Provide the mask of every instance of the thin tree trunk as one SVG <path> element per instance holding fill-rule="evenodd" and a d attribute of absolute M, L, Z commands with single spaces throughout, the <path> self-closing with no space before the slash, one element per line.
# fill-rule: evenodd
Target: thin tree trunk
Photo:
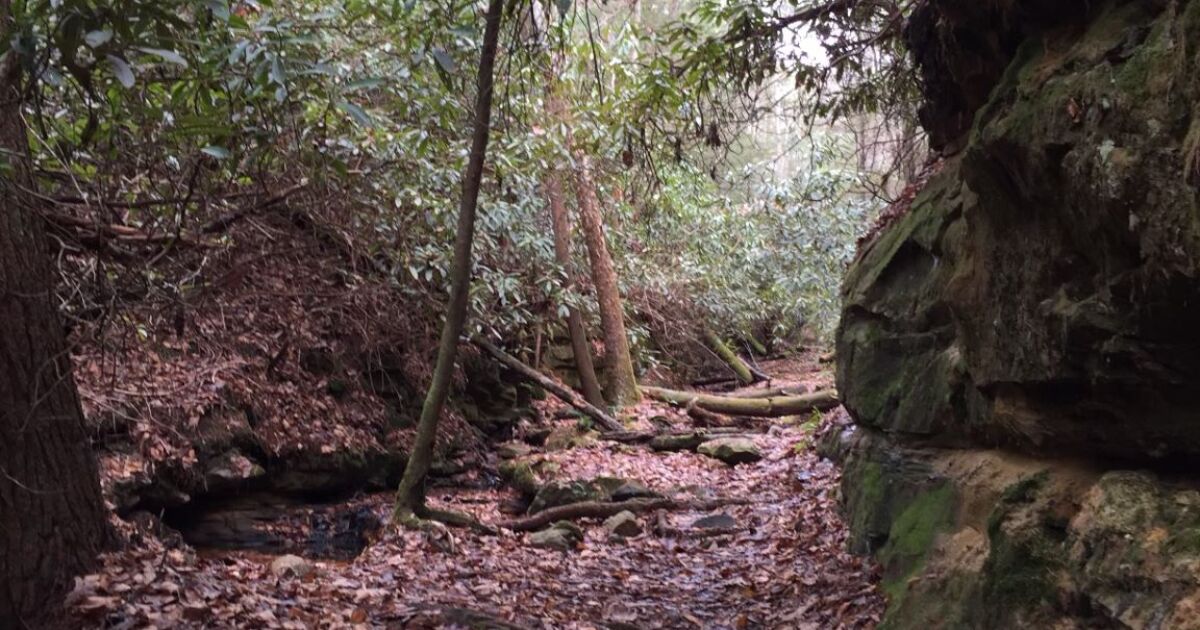
<path fill-rule="evenodd" d="M 503 9 L 504 0 L 489 0 L 486 15 L 486 25 L 477 78 L 477 98 L 475 103 L 473 141 L 463 182 L 452 265 L 450 299 L 440 340 L 437 360 L 429 389 L 424 402 L 413 447 L 397 492 L 394 520 L 407 521 L 424 508 L 424 484 L 430 466 L 438 422 L 447 397 L 453 372 L 458 342 L 465 325 L 471 276 L 472 250 L 476 212 L 490 132 L 491 107 L 493 94 L 493 73 Z"/>
<path fill-rule="evenodd" d="M 603 223 L 588 156 L 577 151 L 576 156 L 575 185 L 582 225 L 598 301 L 605 343 L 608 372 L 606 396 L 613 405 L 625 406 L 637 403 L 642 398 L 638 388 L 626 332 L 622 305 L 616 275 L 605 237 Z"/>
<path fill-rule="evenodd" d="M 590 347 L 582 317 L 576 308 L 568 305 L 567 325 L 575 363 L 584 395 L 588 402 L 597 407 L 603 407 L 605 402 L 595 370 Z M 572 284 L 570 280 L 571 246 L 571 227 L 567 209 L 564 202 L 561 181 L 556 171 L 547 176 L 546 185 L 547 194 L 552 217 L 556 262 L 568 271 L 568 287 Z"/>
<path fill-rule="evenodd" d="M 13 53 L 0 54 L 0 627 L 41 627 L 52 624 L 73 578 L 90 567 L 106 538 L 107 529 L 96 464 L 84 430 L 82 413 L 71 371 L 65 336 L 52 297 L 52 278 L 42 224 L 22 187 L 32 188 L 24 123 L 21 118 L 20 67 Z M 11 41 L 11 0 L 0 0 L 0 41 Z"/>

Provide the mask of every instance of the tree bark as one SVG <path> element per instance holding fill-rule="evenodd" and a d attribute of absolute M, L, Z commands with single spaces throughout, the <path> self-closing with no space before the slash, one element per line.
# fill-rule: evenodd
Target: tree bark
<path fill-rule="evenodd" d="M 0 627 L 41 627 L 52 624 L 73 577 L 88 569 L 106 540 L 107 529 L 96 464 L 84 430 L 82 412 L 71 371 L 65 336 L 52 296 L 53 283 L 43 225 L 26 190 L 32 189 L 26 135 L 21 113 L 20 66 L 12 51 L 0 55 Z M 11 41 L 11 0 L 0 0 L 0 41 Z"/>
<path fill-rule="evenodd" d="M 748 385 L 757 382 L 756 376 L 745 362 L 735 353 L 731 350 L 725 342 L 710 329 L 704 329 L 702 335 L 705 342 L 734 373 L 741 384 Z"/>
<path fill-rule="evenodd" d="M 458 342 L 465 325 L 471 276 L 472 248 L 476 211 L 489 139 L 494 78 L 493 74 L 503 10 L 504 0 L 489 0 L 486 15 L 486 25 L 478 72 L 472 145 L 463 181 L 452 266 L 450 299 L 440 340 L 437 360 L 429 389 L 423 405 L 415 440 L 397 494 L 393 520 L 405 522 L 424 509 L 424 487 L 431 461 L 438 423 L 452 380 Z"/>
<path fill-rule="evenodd" d="M 481 338 L 476 338 L 472 341 L 505 365 L 554 394 L 557 397 L 594 420 L 605 429 L 612 431 L 620 431 L 625 428 L 620 422 L 599 408 L 582 399 L 569 388 L 558 383 L 515 358 L 489 342 Z"/>
<path fill-rule="evenodd" d="M 596 290 L 604 337 L 608 371 L 605 395 L 611 405 L 622 406 L 636 404 L 641 398 L 633 368 L 616 274 L 605 237 L 602 217 L 592 177 L 589 157 L 576 151 L 575 185 L 583 230 L 588 251 L 593 280 Z"/>
<path fill-rule="evenodd" d="M 568 305 L 567 324 L 574 360 L 584 395 L 589 403 L 597 407 L 603 407 L 605 402 L 595 370 L 588 339 L 582 316 L 575 307 Z M 558 172 L 552 172 L 546 179 L 546 188 L 552 219 L 556 262 L 567 271 L 567 286 L 572 285 L 570 272 L 571 258 L 571 224 L 564 201 L 561 181 Z M 551 106 L 551 113 L 553 117 L 555 108 Z"/>
<path fill-rule="evenodd" d="M 815 411 L 824 411 L 835 408 L 841 404 L 836 392 L 832 390 L 827 390 L 799 396 L 767 398 L 737 398 L 678 391 L 654 387 L 643 387 L 642 391 L 648 396 L 654 399 L 682 406 L 693 405 L 710 412 L 731 415 L 759 417 L 778 417 Z"/>

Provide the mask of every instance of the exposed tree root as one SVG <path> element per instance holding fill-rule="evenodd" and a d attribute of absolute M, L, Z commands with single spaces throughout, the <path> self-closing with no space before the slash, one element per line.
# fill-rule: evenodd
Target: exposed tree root
<path fill-rule="evenodd" d="M 455 527 L 468 528 L 481 533 L 491 535 L 498 533 L 496 529 L 465 513 L 447 510 L 434 509 L 426 506 L 421 506 L 414 510 L 403 508 L 397 508 L 393 515 L 392 522 L 406 529 L 428 531 L 433 528 L 433 522 Z"/>
<path fill-rule="evenodd" d="M 498 523 L 498 527 L 514 531 L 532 531 L 562 520 L 572 520 L 584 518 L 606 518 L 624 511 L 637 512 L 653 511 L 662 509 L 707 511 L 728 505 L 753 503 L 743 499 L 691 500 L 663 499 L 638 499 L 621 502 L 581 502 L 551 508 L 526 517 Z"/>

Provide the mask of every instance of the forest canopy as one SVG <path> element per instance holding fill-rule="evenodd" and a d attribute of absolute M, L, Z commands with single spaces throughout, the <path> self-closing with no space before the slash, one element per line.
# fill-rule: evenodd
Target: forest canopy
<path fill-rule="evenodd" d="M 806 324 L 823 336 L 832 324 L 837 269 L 851 254 L 856 224 L 866 223 L 896 165 L 880 159 L 875 172 L 862 172 L 862 152 L 891 155 L 913 128 L 878 131 L 911 90 L 903 58 L 894 51 L 901 6 L 873 3 L 779 6 L 706 1 L 692 2 L 565 2 L 517 4 L 501 45 L 492 156 L 484 185 L 471 319 L 476 329 L 523 336 L 541 324 L 553 328 L 564 304 L 595 314 L 585 298 L 564 285 L 547 232 L 541 179 L 549 167 L 572 161 L 565 135 L 594 158 L 618 267 L 631 299 L 634 343 L 652 361 L 651 343 L 654 305 L 671 302 L 707 315 L 729 333 L 760 333 L 786 339 Z M 27 71 L 29 141 L 44 187 L 59 209 L 49 219 L 76 230 L 66 247 L 101 249 L 98 265 L 65 299 L 69 313 L 94 313 L 129 275 L 156 299 L 179 300 L 201 289 L 196 274 L 171 270 L 170 249 L 224 237 L 218 220 L 250 195 L 262 203 L 286 194 L 320 210 L 374 271 L 387 274 L 398 289 L 435 306 L 446 286 L 455 194 L 464 162 L 472 95 L 470 73 L 482 36 L 475 2 L 103 2 L 67 1 L 16 3 L 19 34 L 12 43 Z M 543 118 L 548 88 L 572 105 L 561 121 Z M 108 224 L 128 225 L 138 237 L 87 239 Z M 769 101 L 780 101 L 808 116 L 773 120 Z M 777 169 L 778 156 L 793 146 L 805 155 Z"/>

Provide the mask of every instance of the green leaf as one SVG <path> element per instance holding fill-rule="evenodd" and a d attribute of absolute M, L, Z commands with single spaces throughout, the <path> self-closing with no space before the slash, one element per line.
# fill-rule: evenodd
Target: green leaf
<path fill-rule="evenodd" d="M 224 21 L 229 22 L 230 16 L 229 3 L 225 0 L 206 0 L 206 4 L 214 16 Z"/>
<path fill-rule="evenodd" d="M 561 15 L 565 15 L 570 9 L 572 4 L 572 0 L 556 0 L 556 5 Z"/>
<path fill-rule="evenodd" d="M 338 108 L 349 114 L 359 125 L 369 127 L 374 125 L 374 121 L 368 113 L 359 106 L 347 101 L 339 101 L 337 104 Z"/>
<path fill-rule="evenodd" d="M 106 59 L 118 81 L 126 88 L 132 88 L 135 79 L 134 73 L 130 65 L 123 59 L 114 55 L 108 54 Z"/>
<path fill-rule="evenodd" d="M 87 45 L 92 48 L 97 48 L 108 42 L 112 39 L 113 35 L 110 30 L 95 30 L 86 34 L 84 38 Z"/>
<path fill-rule="evenodd" d="M 188 62 L 178 53 L 172 50 L 140 47 L 138 50 L 158 57 L 164 61 L 177 65 L 184 68 L 188 68 Z"/>
<path fill-rule="evenodd" d="M 229 150 L 219 146 L 209 145 L 200 150 L 201 152 L 220 160 L 224 160 L 233 156 Z"/>
<path fill-rule="evenodd" d="M 349 83 L 344 87 L 343 92 L 348 93 L 363 89 L 373 89 L 385 83 L 384 79 L 380 77 L 371 77 L 354 81 Z"/>

